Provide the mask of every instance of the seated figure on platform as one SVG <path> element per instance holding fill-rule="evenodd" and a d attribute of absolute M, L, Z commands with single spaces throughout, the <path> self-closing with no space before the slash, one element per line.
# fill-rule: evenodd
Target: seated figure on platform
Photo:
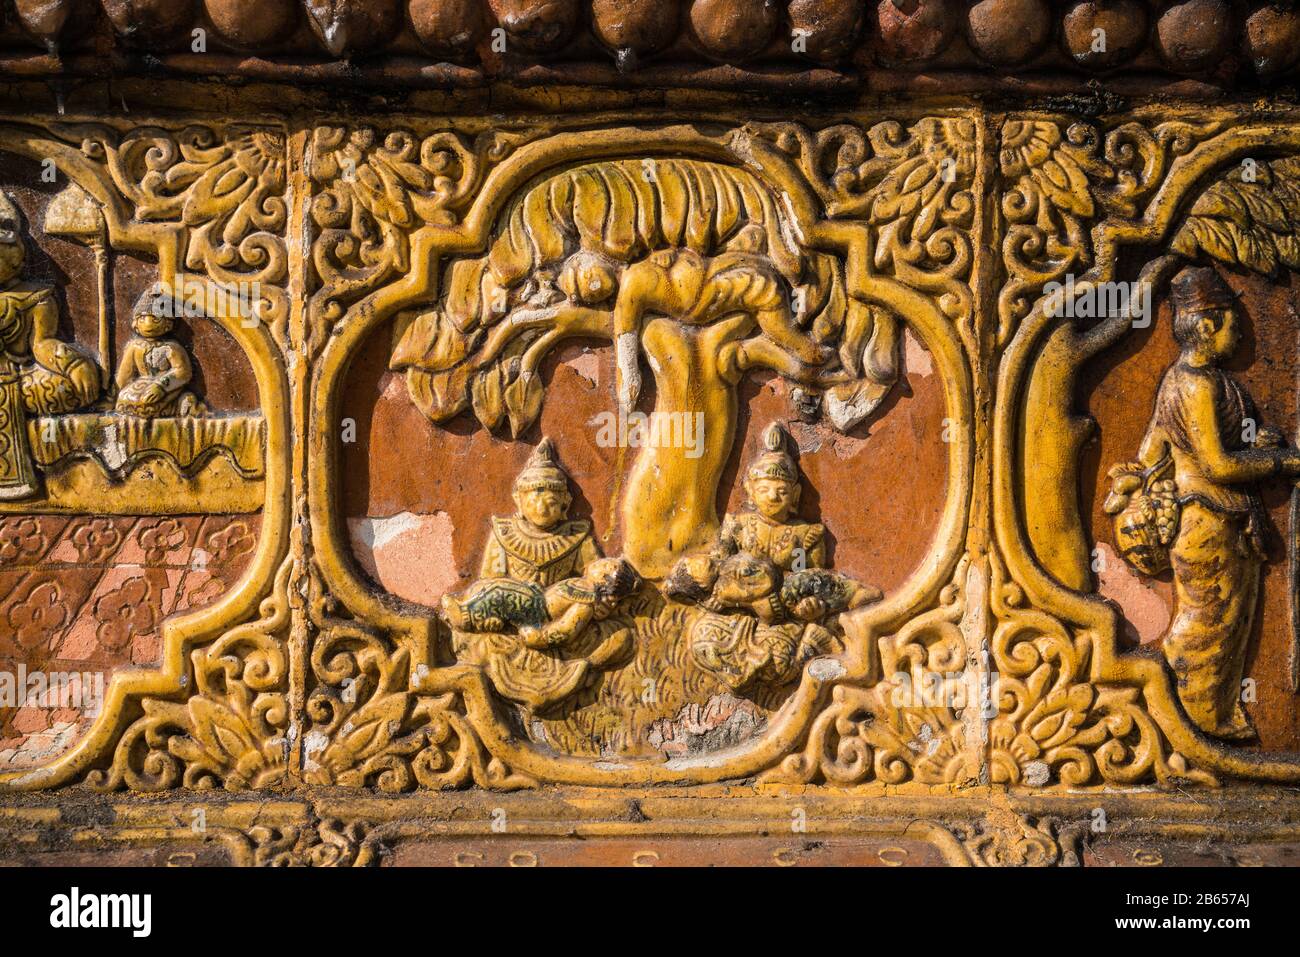
<path fill-rule="evenodd" d="M 202 415 L 205 411 L 201 403 L 187 388 L 193 376 L 190 357 L 180 342 L 170 336 L 180 303 L 156 289 L 150 289 L 141 296 L 134 307 L 131 323 L 134 335 L 126 345 L 116 374 L 117 396 L 115 410 L 145 418 Z"/>
<path fill-rule="evenodd" d="M 22 499 L 38 492 L 38 480 L 27 440 L 25 417 L 63 413 L 87 407 L 99 398 L 102 383 L 97 364 L 81 349 L 58 338 L 59 306 L 53 286 L 21 277 L 27 258 L 18 208 L 0 192 L 0 500 Z"/>

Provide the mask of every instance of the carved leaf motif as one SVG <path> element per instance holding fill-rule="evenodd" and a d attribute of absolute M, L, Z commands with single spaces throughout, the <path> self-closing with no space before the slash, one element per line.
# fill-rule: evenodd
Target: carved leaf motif
<path fill-rule="evenodd" d="M 390 364 L 393 369 L 417 368 L 430 372 L 438 372 L 450 369 L 465 358 L 478 342 L 479 334 L 465 335 L 454 326 L 443 310 L 425 309 L 399 317 L 397 327 L 399 331 Z"/>
<path fill-rule="evenodd" d="M 463 787 L 471 783 L 510 790 L 535 785 L 531 779 L 513 773 L 495 758 L 489 758 L 465 717 L 459 694 L 420 695 L 410 689 L 410 650 L 391 642 L 386 635 L 339 615 L 339 605 L 324 589 L 319 572 L 314 569 L 307 579 L 309 613 L 319 632 L 311 653 L 312 674 L 317 682 L 305 708 L 311 722 L 306 736 L 324 744 L 310 749 L 305 756 L 304 779 L 309 785 L 376 786 L 387 792 L 403 791 L 417 784 L 433 788 Z"/>
<path fill-rule="evenodd" d="M 1300 243 L 1297 239 L 1296 225 L 1300 220 L 1300 157 L 1261 163 L 1255 167 L 1235 167 L 1216 181 L 1198 198 L 1171 244 L 1173 250 L 1192 259 L 1202 253 L 1226 264 L 1240 266 L 1263 275 L 1275 275 L 1281 266 L 1300 270 Z"/>
<path fill-rule="evenodd" d="M 530 372 L 524 372 L 504 389 L 504 399 L 509 419 L 512 437 L 517 438 L 535 421 L 540 414 L 543 402 L 544 389 L 540 375 Z"/>
<path fill-rule="evenodd" d="M 253 787 L 273 787 L 282 781 L 286 772 L 286 733 L 289 720 L 287 662 L 282 635 L 289 622 L 289 581 L 295 565 L 291 556 L 286 556 L 278 571 L 270 594 L 261 602 L 258 619 L 235 626 L 206 646 L 194 650 L 190 657 L 195 693 L 183 703 L 147 697 L 142 702 L 143 715 L 126 729 L 119 740 L 110 769 L 92 771 L 86 782 L 97 789 L 112 790 L 124 785 L 134 790 L 158 791 L 181 785 L 199 790 L 219 786 L 232 790 Z"/>
<path fill-rule="evenodd" d="M 468 376 L 471 370 L 468 366 L 463 365 L 451 371 L 431 375 L 415 368 L 407 370 L 406 381 L 409 395 L 418 408 L 434 423 L 445 422 L 455 417 L 467 408 L 470 403 Z"/>
<path fill-rule="evenodd" d="M 999 167 L 1003 185 L 1001 207 L 1007 224 L 1002 249 L 1009 277 L 999 295 L 997 343 L 1006 344 L 1020 320 L 1028 315 L 1048 283 L 1060 281 L 1066 274 L 1083 272 L 1095 263 L 1090 222 L 1100 215 L 1136 216 L 1142 202 L 1154 194 L 1174 158 L 1188 152 L 1196 143 L 1217 131 L 1218 125 L 1169 121 L 1149 129 L 1140 123 L 1127 123 L 1104 133 L 1097 125 L 1063 118 L 1008 119 L 1000 133 Z"/>
<path fill-rule="evenodd" d="M 320 232 L 312 259 L 323 283 L 312 299 L 318 314 L 331 321 L 340 317 L 349 303 L 410 267 L 410 232 L 423 224 L 454 226 L 473 199 L 488 169 L 514 148 L 541 134 L 537 131 L 522 132 L 490 131 L 471 138 L 447 130 L 422 138 L 401 129 L 382 136 L 372 128 L 322 127 L 314 130 L 306 169 L 315 189 L 310 212 Z M 329 326 L 318 322 L 313 329 L 312 351 L 319 347 Z"/>
<path fill-rule="evenodd" d="M 287 348 L 288 296 L 283 286 L 288 274 L 288 252 L 284 237 L 288 216 L 285 139 L 282 131 L 272 127 L 240 126 L 225 131 L 194 124 L 178 131 L 158 126 L 139 126 L 126 133 L 101 124 L 66 124 L 53 127 L 59 137 L 78 146 L 85 159 L 97 164 L 118 195 L 123 217 L 141 223 L 156 223 L 179 227 L 176 246 L 181 260 L 170 264 L 220 283 L 246 283 L 261 299 L 253 305 L 259 318 L 267 323 L 282 346 Z"/>
<path fill-rule="evenodd" d="M 474 415 L 485 429 L 493 430 L 501 420 L 504 412 L 504 394 L 503 374 L 499 365 L 493 365 L 474 378 L 471 390 L 471 399 Z"/>
<path fill-rule="evenodd" d="M 360 761 L 380 752 L 390 743 L 404 716 L 408 702 L 405 695 L 393 694 L 374 700 L 354 715 L 350 722 L 352 730 L 341 735 L 338 744 L 345 750 L 350 753 L 354 760 Z"/>
<path fill-rule="evenodd" d="M 855 376 L 861 376 L 863 372 L 863 358 L 871 354 L 867 351 L 868 344 L 877 331 L 877 311 L 866 305 L 855 300 L 849 302 L 840 350 L 840 359 L 845 368 Z"/>
<path fill-rule="evenodd" d="M 1095 685 L 1088 681 L 1089 642 L 1075 640 L 1059 621 L 1036 610 L 1019 606 L 1021 598 L 1017 590 L 1003 590 L 1006 572 L 1000 560 L 991 562 L 993 613 L 1001 622 L 992 641 L 993 659 L 1003 687 L 999 700 L 1001 714 L 990 723 L 990 760 L 994 782 L 1020 782 L 1030 762 L 1041 761 L 1049 766 L 1063 786 L 1082 786 L 1099 780 L 1127 784 L 1154 777 L 1158 782 L 1173 778 L 1212 781 L 1206 772 L 1175 762 L 1158 727 L 1148 714 L 1138 688 Z M 1015 675 L 1027 675 L 1021 684 Z"/>

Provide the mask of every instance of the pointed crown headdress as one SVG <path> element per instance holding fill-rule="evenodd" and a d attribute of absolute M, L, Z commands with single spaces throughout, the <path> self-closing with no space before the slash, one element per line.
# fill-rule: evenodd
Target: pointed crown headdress
<path fill-rule="evenodd" d="M 751 480 L 766 479 L 778 479 L 793 483 L 799 483 L 799 473 L 793 458 L 789 452 L 789 437 L 785 428 L 778 423 L 772 423 L 765 431 L 763 437 L 764 451 L 755 457 L 747 472 L 747 478 Z"/>
<path fill-rule="evenodd" d="M 515 492 L 524 492 L 545 489 L 568 492 L 568 477 L 557 461 L 552 440 L 544 436 L 515 480 Z"/>

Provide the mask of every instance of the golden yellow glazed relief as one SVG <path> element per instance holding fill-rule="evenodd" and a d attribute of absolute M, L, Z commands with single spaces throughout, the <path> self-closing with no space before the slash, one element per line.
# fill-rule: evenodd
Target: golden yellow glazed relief
<path fill-rule="evenodd" d="M 1292 680 L 1272 652 L 1279 618 L 1265 514 L 1300 468 L 1298 454 L 1251 401 L 1248 334 L 1273 336 L 1270 290 L 1300 259 L 1289 224 L 1300 213 L 1292 167 L 1300 126 L 1140 114 L 1098 119 L 935 111 L 790 122 L 621 116 L 595 122 L 420 119 L 304 128 L 5 126 L 0 147 L 35 164 L 52 156 L 60 189 L 42 200 L 41 242 L 79 243 L 88 257 L 72 335 L 58 321 L 59 291 L 11 254 L 4 290 L 3 515 L 256 516 L 255 547 L 212 604 L 162 615 L 156 661 L 113 674 L 100 716 L 69 751 L 0 778 L 6 787 L 33 788 L 84 780 L 103 788 L 322 786 L 521 789 L 552 782 L 617 787 L 753 780 L 780 786 L 1054 789 L 1300 779 L 1275 723 L 1254 721 L 1253 688 Z M 239 406 L 213 393 L 232 356 L 250 365 L 256 400 Z M 210 308 L 230 285 L 258 285 L 255 310 Z M 239 349 L 222 353 L 197 331 L 214 325 Z M 128 255 L 136 288 L 114 277 Z M 20 241 L 20 210 L 3 225 Z"/>
<path fill-rule="evenodd" d="M 441 784 L 470 780 L 510 787 L 547 780 L 617 784 L 722 780 L 765 772 L 791 751 L 839 685 L 873 681 L 874 641 L 932 603 L 960 560 L 970 499 L 972 376 L 961 342 L 970 332 L 975 123 L 954 117 L 810 129 L 788 124 L 471 134 L 317 130 L 310 159 L 319 285 L 312 316 L 331 324 L 313 383 L 313 550 L 322 599 L 305 776 L 316 783 Z M 348 356 L 379 335 L 389 346 L 385 391 L 416 407 L 432 436 L 490 431 L 528 451 L 485 523 L 455 532 L 481 540 L 476 574 L 426 608 L 376 591 L 350 550 L 339 515 L 346 477 L 336 463 L 348 443 Z M 947 470 L 926 552 L 890 592 L 838 565 L 829 546 L 842 531 L 799 510 L 817 492 L 801 464 L 809 452 L 857 430 L 852 451 L 870 452 L 863 425 L 879 414 L 903 372 L 905 341 L 933 367 L 943 402 L 927 431 Z M 547 361 L 573 339 L 589 345 L 583 361 L 606 362 L 606 409 L 543 437 L 549 406 Z M 783 404 L 776 416 L 756 423 L 740 401 L 755 378 Z M 567 469 L 576 445 L 610 465 L 583 485 Z M 341 226 L 361 222 L 377 241 L 368 249 Z"/>
<path fill-rule="evenodd" d="M 285 580 L 288 571 L 289 425 L 285 357 L 289 341 L 286 137 L 280 128 L 162 124 L 32 123 L 0 126 L 9 189 L 0 207 L 3 230 L 0 436 L 0 534 L 5 542 L 4 654 L 19 675 L 7 690 L 7 739 L 0 771 L 5 787 L 28 789 L 84 779 L 95 786 L 144 788 L 227 783 L 233 773 L 266 783 L 247 763 L 244 747 L 263 747 L 283 775 L 288 756 L 264 741 L 288 730 Z"/>

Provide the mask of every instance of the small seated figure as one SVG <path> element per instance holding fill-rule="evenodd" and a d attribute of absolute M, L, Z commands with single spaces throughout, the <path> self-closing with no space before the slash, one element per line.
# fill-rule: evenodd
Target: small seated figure
<path fill-rule="evenodd" d="M 820 524 L 791 521 L 797 511 L 802 489 L 798 468 L 788 450 L 789 435 L 779 423 L 772 423 L 763 435 L 764 451 L 755 457 L 747 470 L 744 482 L 749 511 L 725 516 L 719 536 L 718 550 L 725 554 L 743 551 L 768 559 L 784 572 L 797 568 L 824 567 L 826 563 L 825 527 Z"/>
<path fill-rule="evenodd" d="M 133 311 L 131 325 L 135 334 L 126 345 L 116 375 L 117 394 L 116 411 L 148 418 L 201 415 L 206 411 L 194 395 L 186 389 L 192 378 L 191 361 L 184 347 L 168 335 L 175 325 L 172 317 L 179 305 L 176 301 L 151 288 L 140 297 Z"/>
<path fill-rule="evenodd" d="M 607 619 L 622 600 L 636 592 L 641 583 L 640 577 L 628 562 L 620 558 L 601 558 L 590 563 L 581 577 L 562 581 L 544 589 L 535 583 L 502 578 L 479 580 L 460 598 L 449 595 L 442 597 L 442 607 L 451 626 L 458 631 L 472 633 L 516 633 L 527 647 L 540 650 L 565 645 L 582 633 L 592 622 Z"/>
<path fill-rule="evenodd" d="M 716 550 L 721 556 L 742 552 L 767 559 L 783 572 L 826 567 L 825 527 L 820 524 L 791 521 L 797 510 L 802 490 L 798 468 L 788 450 L 790 436 L 779 423 L 772 423 L 763 435 L 765 451 L 756 456 L 746 473 L 744 484 L 750 511 L 726 515 L 719 534 Z M 818 595 L 810 594 L 801 600 L 805 603 L 798 616 L 806 620 L 818 620 L 826 614 Z"/>

